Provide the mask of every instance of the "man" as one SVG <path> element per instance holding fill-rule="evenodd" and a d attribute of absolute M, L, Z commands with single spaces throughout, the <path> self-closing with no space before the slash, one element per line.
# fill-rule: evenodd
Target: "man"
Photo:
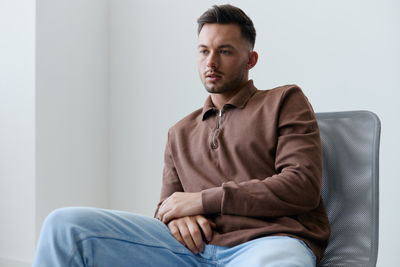
<path fill-rule="evenodd" d="M 316 119 L 311 106 L 299 87 L 290 85 L 263 91 L 256 89 L 248 77 L 249 71 L 257 63 L 258 55 L 253 50 L 256 36 L 253 23 L 243 11 L 230 5 L 212 7 L 198 19 L 198 66 L 200 77 L 206 89 L 210 94 L 203 107 L 186 116 L 169 130 L 166 148 L 161 199 L 155 214 L 156 219 L 125 212 L 85 208 L 71 208 L 56 210 L 45 221 L 39 242 L 34 266 L 258 266 L 313 266 L 321 259 L 328 240 L 330 231 L 329 224 L 320 194 L 322 169 L 320 136 Z"/>

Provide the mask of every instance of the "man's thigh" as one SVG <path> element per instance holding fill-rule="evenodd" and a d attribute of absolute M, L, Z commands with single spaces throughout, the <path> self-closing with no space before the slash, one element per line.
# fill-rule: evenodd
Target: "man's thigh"
<path fill-rule="evenodd" d="M 34 266 L 163 266 L 200 266 L 202 262 L 197 259 L 191 252 L 177 241 L 170 233 L 167 227 L 161 222 L 153 218 L 136 214 L 125 212 L 91 208 L 66 208 L 57 210 L 47 217 L 41 234 L 35 259 Z"/>
<path fill-rule="evenodd" d="M 284 236 L 272 236 L 270 237 L 266 237 L 253 240 L 226 250 L 220 255 L 218 255 L 224 259 L 226 266 L 232 267 L 237 266 L 251 266 L 258 267 L 256 266 L 281 267 L 316 267 L 316 259 L 313 253 L 304 242 L 298 239 Z"/>

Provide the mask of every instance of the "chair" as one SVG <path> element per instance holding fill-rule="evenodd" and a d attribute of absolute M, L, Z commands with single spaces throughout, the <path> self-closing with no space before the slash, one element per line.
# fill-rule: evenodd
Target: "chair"
<path fill-rule="evenodd" d="M 379 162 L 380 120 L 374 113 L 367 111 L 350 111 L 346 112 L 316 113 L 320 131 L 323 150 L 323 174 L 322 195 L 331 225 L 331 236 L 324 256 L 318 266 L 376 266 L 378 246 L 379 200 Z"/>

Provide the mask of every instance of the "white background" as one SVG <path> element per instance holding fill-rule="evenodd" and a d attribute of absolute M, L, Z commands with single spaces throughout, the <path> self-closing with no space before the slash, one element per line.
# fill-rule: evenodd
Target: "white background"
<path fill-rule="evenodd" d="M 0 265 L 8 260 L 28 262 L 32 260 L 37 236 L 44 217 L 53 209 L 65 206 L 92 206 L 125 210 L 152 215 L 159 196 L 165 142 L 168 128 L 185 115 L 202 106 L 207 95 L 198 77 L 195 60 L 196 54 L 196 19 L 210 6 L 224 1 L 195 1 L 179 0 L 167 1 L 89 0 L 50 0 L 24 1 L 0 0 L 0 211 L 3 216 L 0 225 Z M 260 90 L 294 82 L 303 88 L 316 112 L 365 109 L 373 111 L 380 117 L 382 123 L 380 177 L 380 240 L 378 266 L 397 266 L 395 251 L 400 231 L 398 227 L 400 195 L 397 171 L 400 130 L 398 123 L 400 87 L 400 15 L 400 3 L 395 0 L 342 0 L 330 1 L 312 0 L 256 1 L 243 0 L 229 2 L 242 8 L 253 20 L 257 31 L 256 50 L 259 54 L 259 62 L 249 75 Z"/>
<path fill-rule="evenodd" d="M 3 262 L 3 257 L 21 260 L 28 260 L 34 251 L 35 237 L 34 219 L 35 207 L 35 103 L 35 15 L 34 11 L 35 3 L 27 1 L 23 4 L 10 0 L 8 1 L 0 1 L 0 215 L 0 266 L 13 266 Z"/>

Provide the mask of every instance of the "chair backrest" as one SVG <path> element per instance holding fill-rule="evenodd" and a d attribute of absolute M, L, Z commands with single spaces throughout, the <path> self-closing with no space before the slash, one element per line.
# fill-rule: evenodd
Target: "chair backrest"
<path fill-rule="evenodd" d="M 379 194 L 379 154 L 380 132 L 380 120 L 374 113 L 367 111 L 350 111 L 342 112 L 316 113 L 320 130 L 323 150 L 323 174 L 322 195 L 331 225 L 331 235 L 325 255 L 318 266 L 375 266 L 378 252 Z"/>

